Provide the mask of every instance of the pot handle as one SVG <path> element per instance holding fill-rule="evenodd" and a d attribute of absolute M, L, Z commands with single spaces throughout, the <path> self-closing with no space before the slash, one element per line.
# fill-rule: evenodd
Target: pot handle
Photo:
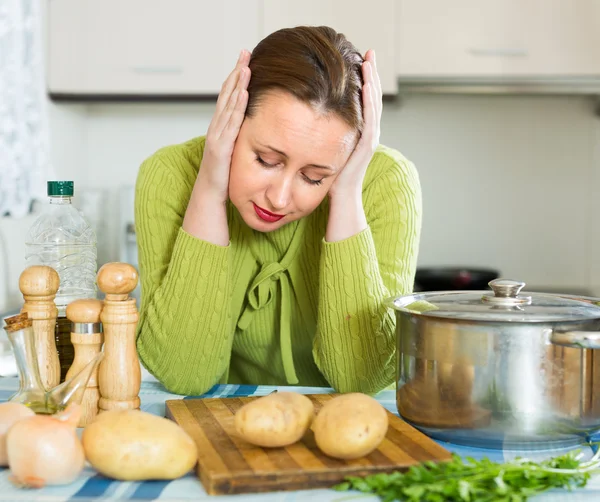
<path fill-rule="evenodd" d="M 562 332 L 558 331 L 554 331 L 550 337 L 550 342 L 556 345 L 567 347 L 583 349 L 600 349 L 600 331 L 566 331 Z"/>

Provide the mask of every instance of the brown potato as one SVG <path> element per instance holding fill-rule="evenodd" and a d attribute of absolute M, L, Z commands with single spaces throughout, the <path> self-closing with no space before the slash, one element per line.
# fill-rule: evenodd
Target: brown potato
<path fill-rule="evenodd" d="M 264 447 L 280 447 L 290 445 L 301 439 L 312 422 L 314 415 L 314 407 L 310 399 L 301 394 L 290 392 L 278 392 L 257 399 L 242 406 L 235 415 L 235 429 L 241 437 L 252 444 Z"/>
<path fill-rule="evenodd" d="M 159 479 L 175 479 L 184 475 L 192 469 L 197 461 L 197 446 L 190 436 L 176 422 L 138 410 L 112 410 L 100 413 L 95 420 L 86 426 L 82 435 L 82 442 L 87 460 L 94 468 L 105 476 L 124 481 L 137 481 Z"/>
<path fill-rule="evenodd" d="M 351 393 L 338 396 L 325 403 L 315 418 L 312 427 L 317 445 L 322 452 L 331 457 L 343 459 L 355 459 L 365 456 L 377 448 L 385 437 L 388 427 L 388 418 L 386 410 L 373 398 L 367 395 L 359 393 Z"/>

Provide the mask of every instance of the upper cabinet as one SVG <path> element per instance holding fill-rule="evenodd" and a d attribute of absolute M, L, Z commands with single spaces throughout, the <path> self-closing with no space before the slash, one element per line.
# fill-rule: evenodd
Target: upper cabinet
<path fill-rule="evenodd" d="M 207 95 L 214 96 L 233 67 L 242 48 L 252 48 L 259 41 L 260 11 L 259 0 L 63 0 L 48 0 L 49 31 L 48 84 L 50 94 L 83 95 Z"/>
<path fill-rule="evenodd" d="M 300 2 L 292 2 L 277 0 L 263 0 L 263 6 L 261 38 L 281 28 L 303 25 L 326 25 L 345 35 L 357 48 L 363 56 L 368 49 L 375 49 L 378 69 L 384 95 L 393 95 L 397 93 L 396 75 L 394 65 L 395 38 L 394 13 L 396 6 L 396 0 L 370 0 L 367 8 L 363 0 L 304 0 Z"/>
<path fill-rule="evenodd" d="M 302 24 L 329 25 L 345 34 L 363 54 L 370 48 L 375 49 L 384 94 L 396 94 L 396 80 L 394 66 L 394 0 L 372 0 L 367 10 L 360 0 L 307 0 L 301 3 L 270 0 L 47 0 L 49 24 L 48 37 L 48 89 L 54 97 L 78 96 L 214 96 L 218 94 L 223 81 L 232 69 L 242 47 L 251 50 L 260 40 L 276 29 Z"/>
<path fill-rule="evenodd" d="M 398 0 L 396 6 L 396 74 L 402 78 L 427 77 L 559 77 L 600 75 L 600 3 L 596 0 L 579 0 L 575 2 L 559 0 L 453 0 L 449 2 L 437 0 Z"/>
<path fill-rule="evenodd" d="M 300 2 L 270 0 L 45 0 L 48 7 L 48 88 L 52 96 L 77 96 L 83 99 L 99 96 L 198 96 L 216 96 L 242 48 L 251 50 L 263 38 L 277 29 L 302 25 L 327 25 L 345 34 L 363 55 L 370 48 L 375 49 L 384 95 L 396 95 L 399 83 L 451 83 L 473 81 L 488 83 L 547 81 L 576 82 L 567 92 L 585 92 L 583 83 L 593 90 L 600 89 L 600 0 L 369 0 L 305 0 Z"/>

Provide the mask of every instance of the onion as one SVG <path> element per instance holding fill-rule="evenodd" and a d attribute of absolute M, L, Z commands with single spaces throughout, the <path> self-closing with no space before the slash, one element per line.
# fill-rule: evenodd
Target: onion
<path fill-rule="evenodd" d="M 85 463 L 85 457 L 83 447 L 76 433 L 77 425 L 82 413 L 81 405 L 70 404 L 67 409 L 60 413 L 51 416 L 37 415 L 22 419 L 13 425 L 9 430 L 6 437 L 6 442 L 9 466 L 12 474 L 11 481 L 18 486 L 34 488 L 40 488 L 49 485 L 69 484 L 74 481 L 83 470 Z"/>
<path fill-rule="evenodd" d="M 11 402 L 8 402 L 0 404 L 0 466 L 4 467 L 8 465 L 8 460 L 6 448 L 6 433 L 12 425 L 23 418 L 35 415 L 35 413 L 29 408 L 21 403 Z"/>

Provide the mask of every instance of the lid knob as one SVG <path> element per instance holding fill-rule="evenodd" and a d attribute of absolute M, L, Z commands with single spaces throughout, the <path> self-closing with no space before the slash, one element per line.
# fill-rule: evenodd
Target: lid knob
<path fill-rule="evenodd" d="M 489 282 L 488 285 L 493 289 L 495 297 L 508 298 L 517 298 L 520 292 L 526 284 L 524 282 L 507 279 L 496 279 Z"/>
<path fill-rule="evenodd" d="M 484 295 L 482 299 L 485 302 L 505 306 L 511 306 L 531 303 L 531 296 L 519 296 L 519 294 L 525 285 L 524 282 L 505 279 L 495 279 L 488 283 L 495 295 Z"/>

